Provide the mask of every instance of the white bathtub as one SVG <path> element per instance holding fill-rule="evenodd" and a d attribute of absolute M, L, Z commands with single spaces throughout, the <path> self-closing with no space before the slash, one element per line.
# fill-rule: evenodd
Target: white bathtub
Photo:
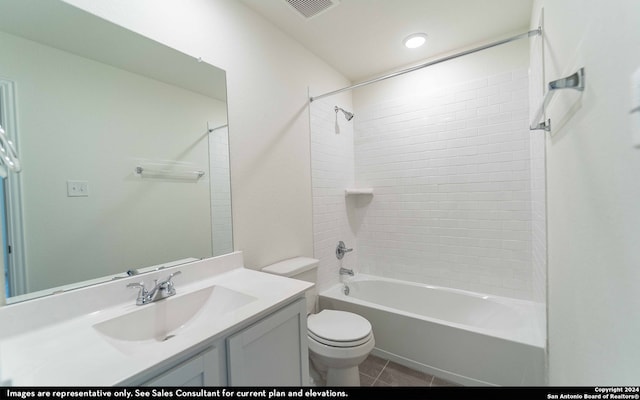
<path fill-rule="evenodd" d="M 320 293 L 320 307 L 354 312 L 367 318 L 372 324 L 376 345 L 373 354 L 463 385 L 479 385 L 528 386 L 544 384 L 545 352 L 545 325 L 544 308 L 542 304 L 507 298 L 359 274 L 356 278 L 348 281 L 349 295 L 343 293 L 344 285 L 340 284 Z"/>

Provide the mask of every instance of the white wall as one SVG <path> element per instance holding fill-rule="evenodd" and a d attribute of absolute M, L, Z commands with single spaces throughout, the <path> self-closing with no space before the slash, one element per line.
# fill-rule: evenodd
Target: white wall
<path fill-rule="evenodd" d="M 530 149 L 528 123 L 528 42 L 524 40 L 444 63 L 355 91 L 355 153 L 357 186 L 374 188 L 373 200 L 366 208 L 358 236 L 359 262 L 361 271 L 389 277 L 532 300 Z"/>
<path fill-rule="evenodd" d="M 1 69 L 5 78 L 15 81 L 17 90 L 16 103 L 22 164 L 23 226 L 25 237 L 27 292 L 35 291 L 188 257 L 206 257 L 211 255 L 209 177 L 195 181 L 142 180 L 135 176 L 134 171 L 140 160 L 183 163 L 190 169 L 208 170 L 208 147 L 206 125 L 208 121 L 227 120 L 225 103 L 192 92 L 14 36 L 0 33 Z M 67 180 L 87 181 L 89 197 L 67 197 Z M 190 226 L 188 233 L 175 227 Z"/>
<path fill-rule="evenodd" d="M 311 85 L 320 92 L 348 85 L 346 79 L 265 20 L 235 0 L 167 0 L 160 2 L 156 0 L 128 1 L 65 0 L 79 7 L 224 69 L 227 73 L 233 210 L 234 248 L 245 252 L 245 261 L 248 266 L 258 267 L 283 259 L 299 255 L 311 256 L 313 252 L 310 158 L 307 87 Z"/>
<path fill-rule="evenodd" d="M 636 252 L 640 235 L 640 179 L 640 149 L 632 147 L 631 134 L 640 128 L 630 114 L 630 76 L 640 65 L 640 1 L 620 0 L 615 2 L 568 0 L 563 1 L 537 0 L 533 9 L 532 25 L 537 25 L 539 12 L 544 6 L 545 48 L 545 77 L 547 81 L 571 74 L 582 65 L 586 71 L 586 90 L 582 93 L 558 92 L 548 111 L 553 128 L 546 141 L 547 161 L 548 251 L 549 384 L 554 385 L 637 385 L 640 372 L 639 317 L 640 253 Z"/>
<path fill-rule="evenodd" d="M 211 176 L 210 188 L 211 204 L 212 213 L 211 219 L 213 246 L 213 255 L 216 256 L 233 252 L 232 208 L 230 182 L 229 147 L 228 127 L 224 126 L 215 130 L 209 134 L 209 157 Z"/>
<path fill-rule="evenodd" d="M 546 303 L 547 285 L 547 241 L 546 208 L 546 168 L 545 135 L 543 130 L 531 130 L 530 135 L 531 178 L 530 182 L 531 196 L 532 238 L 531 242 L 532 270 L 532 300 L 542 303 Z M 543 36 L 535 36 L 530 39 L 529 95 L 529 122 L 533 120 L 544 97 L 543 40 Z"/>

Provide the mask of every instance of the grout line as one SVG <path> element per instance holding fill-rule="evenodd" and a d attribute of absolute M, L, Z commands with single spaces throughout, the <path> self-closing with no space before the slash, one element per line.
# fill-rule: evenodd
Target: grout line
<path fill-rule="evenodd" d="M 377 382 L 379 378 L 382 374 L 382 373 L 387 366 L 389 362 L 389 360 L 386 360 L 385 364 L 379 373 L 375 378 L 373 384 L 372 382 L 372 386 L 374 386 L 376 382 Z"/>
<path fill-rule="evenodd" d="M 390 362 L 389 360 L 385 360 L 384 366 L 383 366 L 381 370 L 377 375 L 376 377 L 370 377 L 372 376 L 365 374 L 361 374 L 363 375 L 373 379 L 371 386 L 373 386 L 378 382 L 380 377 Z M 437 377 L 435 375 L 429 374 L 425 374 L 427 375 L 431 377 L 431 378 L 425 386 L 432 387 L 433 387 L 433 383 L 434 381 Z M 441 378 L 437 378 L 439 379 L 444 382 L 445 382 L 445 386 L 447 386 L 454 383 L 447 380 Z M 382 381 L 380 381 L 386 384 L 391 384 L 386 382 Z"/>
<path fill-rule="evenodd" d="M 379 377 L 382 373 L 387 365 L 389 361 L 390 360 L 383 360 L 385 361 L 383 367 L 382 367 L 380 372 L 374 377 L 370 375 L 359 372 L 360 374 L 368 377 L 372 379 L 373 379 L 372 386 L 373 386 L 378 379 Z"/>

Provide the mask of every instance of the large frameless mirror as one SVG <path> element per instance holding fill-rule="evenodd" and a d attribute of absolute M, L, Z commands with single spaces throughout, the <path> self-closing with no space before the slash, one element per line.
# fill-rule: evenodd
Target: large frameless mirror
<path fill-rule="evenodd" d="M 231 206 L 225 71 L 132 32 L 59 1 L 0 0 L 0 123 L 17 149 L 22 171 L 9 171 L 2 180 L 0 199 L 3 270 L 8 301 L 12 302 L 212 256 L 232 252 Z"/>

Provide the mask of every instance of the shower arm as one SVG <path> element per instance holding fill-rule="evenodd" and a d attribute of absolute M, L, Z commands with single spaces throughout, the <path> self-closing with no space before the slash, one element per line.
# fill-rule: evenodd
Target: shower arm
<path fill-rule="evenodd" d="M 335 113 L 336 111 L 336 116 L 338 111 L 342 111 L 342 112 L 347 120 L 348 121 L 349 121 L 354 118 L 354 114 L 341 108 L 341 107 L 335 106 L 334 109 Z"/>

